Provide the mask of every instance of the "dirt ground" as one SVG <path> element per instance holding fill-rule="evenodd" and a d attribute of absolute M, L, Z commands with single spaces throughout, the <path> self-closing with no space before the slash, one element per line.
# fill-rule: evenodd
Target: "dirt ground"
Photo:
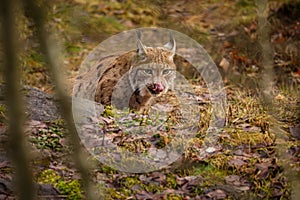
<path fill-rule="evenodd" d="M 178 58 L 178 65 L 183 66 L 179 71 L 187 77 L 195 94 L 183 92 L 186 98 L 195 100 L 199 116 L 196 126 L 197 131 L 180 158 L 165 168 L 145 173 L 127 173 L 104 164 L 87 151 L 83 160 L 90 165 L 89 169 L 90 181 L 94 184 L 93 193 L 99 199 L 294 199 L 299 196 L 300 108 L 299 94 L 300 72 L 299 62 L 300 54 L 300 1 L 269 1 L 267 16 L 262 10 L 264 6 L 261 2 L 257 4 L 247 0 L 203 1 L 176 0 L 172 1 L 95 1 L 73 0 L 67 1 L 55 0 L 44 5 L 47 9 L 47 26 L 61 47 L 62 66 L 61 71 L 65 76 L 66 84 L 70 92 L 75 79 L 80 73 L 80 65 L 89 53 L 102 41 L 115 34 L 130 29 L 145 27 L 162 27 L 172 29 L 188 35 L 202 45 L 212 58 L 221 74 L 225 88 L 227 104 L 225 108 L 224 126 L 216 131 L 215 142 L 207 146 L 205 139 L 210 130 L 210 121 L 213 112 L 211 94 L 204 80 L 186 60 Z M 29 151 L 31 156 L 30 163 L 40 199 L 86 199 L 81 177 L 71 156 L 74 151 L 64 120 L 61 119 L 54 94 L 54 86 L 39 47 L 34 24 L 28 17 L 29 10 L 25 10 L 25 16 L 18 16 L 19 24 L 20 38 L 24 44 L 21 48 L 22 84 L 27 85 L 22 91 L 27 100 L 27 118 L 26 133 Z M 130 115 L 126 117 L 120 117 L 119 113 L 112 108 L 105 111 L 100 122 L 92 118 L 89 126 L 84 127 L 86 132 L 104 127 L 106 132 L 105 140 L 125 151 L 140 153 L 149 152 L 152 148 L 161 149 L 174 141 L 178 116 L 172 112 L 166 127 L 150 133 L 144 137 L 128 134 L 119 127 L 135 125 L 141 116 Z M 1 94 L 0 119 L 1 144 L 0 149 L 0 199 L 16 199 L 13 186 L 14 166 L 8 157 L 7 109 L 4 103 L 3 87 L 0 87 Z M 161 103 L 172 101 L 171 95 L 162 97 Z M 92 139 L 94 143 L 101 143 L 103 134 Z M 144 165 L 133 159 L 130 164 Z M 191 134 L 186 130 L 185 135 Z M 97 149 L 92 152 L 97 154 Z"/>

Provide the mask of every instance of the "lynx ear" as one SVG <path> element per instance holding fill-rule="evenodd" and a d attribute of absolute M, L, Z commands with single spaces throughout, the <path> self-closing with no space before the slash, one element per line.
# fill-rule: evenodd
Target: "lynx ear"
<path fill-rule="evenodd" d="M 146 46 L 142 44 L 144 43 L 141 42 L 141 32 L 138 30 L 136 31 L 137 35 L 137 52 L 139 56 L 144 57 L 146 56 L 146 49 L 145 51 Z"/>
<path fill-rule="evenodd" d="M 170 30 L 169 35 L 169 37 L 170 39 L 168 43 L 164 45 L 164 47 L 170 50 L 171 50 L 172 54 L 173 52 L 172 57 L 175 55 L 176 49 L 176 44 L 175 40 L 173 36 L 173 34 Z"/>

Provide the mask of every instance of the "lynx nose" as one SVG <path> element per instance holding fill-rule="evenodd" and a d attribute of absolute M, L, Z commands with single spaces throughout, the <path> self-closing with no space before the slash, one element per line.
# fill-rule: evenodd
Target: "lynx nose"
<path fill-rule="evenodd" d="M 164 86 L 160 83 L 155 83 L 154 86 L 153 90 L 158 93 L 162 92 L 164 90 Z"/>

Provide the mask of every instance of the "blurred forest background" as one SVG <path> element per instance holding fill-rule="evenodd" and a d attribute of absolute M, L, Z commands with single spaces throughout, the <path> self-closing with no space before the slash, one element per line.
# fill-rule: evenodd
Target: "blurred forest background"
<path fill-rule="evenodd" d="M 150 1 L 140 0 L 55 0 L 51 1 L 37 0 L 12 1 L 11 10 L 7 9 L 8 1 L 1 2 L 1 40 L 0 51 L 1 81 L 0 130 L 1 134 L 0 159 L 0 199 L 15 199 L 17 193 L 24 199 L 33 195 L 29 192 L 26 198 L 26 192 L 35 189 L 40 199 L 186 199 L 298 199 L 300 194 L 300 144 L 300 104 L 299 97 L 300 69 L 300 1 L 286 0 L 255 1 L 247 0 L 202 1 L 198 0 L 156 0 Z M 79 156 L 82 152 L 73 144 L 72 125 L 66 131 L 66 122 L 59 113 L 56 103 L 60 102 L 63 108 L 68 109 L 65 101 L 57 101 L 63 94 L 64 89 L 59 89 L 51 70 L 54 64 L 47 58 L 47 44 L 43 44 L 43 34 L 49 35 L 48 45 L 54 44 L 58 72 L 64 75 L 62 81 L 66 86 L 66 94 L 71 95 L 72 86 L 82 62 L 91 50 L 108 37 L 123 31 L 143 27 L 160 27 L 172 29 L 190 36 L 205 48 L 219 68 L 225 83 L 228 103 L 226 124 L 219 139 L 219 145 L 214 147 L 214 152 L 206 157 L 199 156 L 199 149 L 203 141 L 203 131 L 208 128 L 209 119 L 199 122 L 201 130 L 185 154 L 183 159 L 170 168 L 147 174 L 127 174 L 98 163 L 89 156 Z M 8 81 L 9 63 L 6 33 L 8 26 L 15 27 L 18 66 L 16 70 L 20 73 L 21 94 L 26 97 L 26 124 L 25 135 L 26 147 L 18 147 L 21 152 L 27 149 L 30 156 L 24 158 L 24 163 L 19 163 L 10 143 L 8 123 L 12 127 L 21 122 L 8 113 L 14 106 L 25 102 L 9 102 L 15 95 L 7 96 L 4 88 Z M 34 186 L 14 184 L 14 177 L 23 173 L 28 175 L 15 180 L 35 181 Z M 197 92 L 203 101 L 209 101 L 208 91 L 200 88 Z M 194 85 L 200 84 L 192 70 L 185 73 Z M 202 118 L 206 119 L 209 114 L 208 108 L 203 108 Z M 7 24 L 8 15 L 10 11 L 13 18 L 12 24 Z M 52 96 L 58 88 L 58 97 Z M 88 162 L 91 166 L 86 167 L 82 162 Z M 75 160 L 69 156 L 75 153 Z M 14 92 L 7 87 L 6 92 Z M 19 139 L 12 137 L 11 142 Z"/>

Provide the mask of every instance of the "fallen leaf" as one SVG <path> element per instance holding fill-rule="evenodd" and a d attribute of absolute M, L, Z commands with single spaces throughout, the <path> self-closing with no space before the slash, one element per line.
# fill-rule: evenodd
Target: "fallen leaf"
<path fill-rule="evenodd" d="M 230 176 L 226 176 L 225 179 L 226 183 L 231 184 L 237 186 L 239 186 L 241 184 L 240 181 L 240 176 L 236 175 L 228 175 Z"/>
<path fill-rule="evenodd" d="M 235 167 L 241 167 L 245 165 L 246 165 L 248 164 L 244 161 L 242 156 L 234 156 L 229 162 L 228 164 Z"/>
<path fill-rule="evenodd" d="M 154 199 L 154 195 L 146 192 L 147 191 L 141 191 L 137 193 L 135 197 L 136 197 L 137 200 L 149 200 Z"/>
<path fill-rule="evenodd" d="M 184 178 L 187 182 L 181 187 L 182 191 L 189 193 L 190 193 L 194 192 L 197 187 L 203 182 L 201 176 L 189 176 Z"/>
<path fill-rule="evenodd" d="M 223 190 L 217 189 L 217 190 L 210 192 L 207 194 L 205 195 L 208 197 L 214 199 L 225 199 L 227 196 L 225 192 Z"/>
<path fill-rule="evenodd" d="M 158 182 L 159 184 L 163 184 L 161 183 L 165 182 L 166 178 L 166 175 L 164 173 L 160 172 L 153 172 L 153 174 L 152 172 L 150 176 L 152 179 L 152 181 Z"/>
<path fill-rule="evenodd" d="M 299 70 L 294 73 L 299 77 L 300 77 L 300 68 Z"/>

